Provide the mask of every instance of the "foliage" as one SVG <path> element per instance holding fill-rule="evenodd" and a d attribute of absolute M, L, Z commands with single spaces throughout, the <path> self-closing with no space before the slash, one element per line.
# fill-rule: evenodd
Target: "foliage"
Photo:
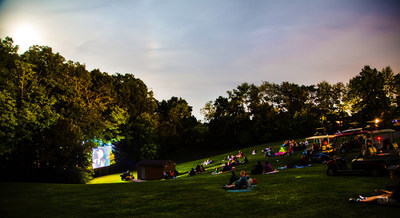
<path fill-rule="evenodd" d="M 399 74 L 394 75 L 390 67 L 387 67 L 381 71 L 373 69 L 369 66 L 365 66 L 357 76 L 351 79 L 349 85 L 348 98 L 353 102 L 352 109 L 353 117 L 363 123 L 374 120 L 377 118 L 384 119 L 386 124 L 390 124 L 390 122 L 398 113 L 398 105 L 396 101 L 399 96 L 397 91 L 399 84 L 395 82 Z"/>
<path fill-rule="evenodd" d="M 287 82 L 279 84 L 264 82 L 259 86 L 252 84 L 243 83 L 231 91 L 227 91 L 227 97 L 220 96 L 213 101 L 209 101 L 201 111 L 208 122 L 210 142 L 221 146 L 244 145 L 264 142 L 269 140 L 302 137 L 306 137 L 314 134 L 317 128 L 324 129 L 324 134 L 333 134 L 336 130 L 349 128 L 352 120 L 356 120 L 363 128 L 368 122 L 377 118 L 383 119 L 381 126 L 390 128 L 392 120 L 399 117 L 399 103 L 400 78 L 399 74 L 394 75 L 390 67 L 386 67 L 380 72 L 366 65 L 359 74 L 350 80 L 348 86 L 341 83 L 333 84 L 323 81 L 314 86 L 301 86 Z"/>
<path fill-rule="evenodd" d="M 168 152 L 173 151 L 180 147 L 193 146 L 197 144 L 196 141 L 198 131 L 197 131 L 196 127 L 198 124 L 196 118 L 192 114 L 192 108 L 184 99 L 175 97 L 171 97 L 171 99 L 158 102 L 158 105 L 156 111 L 157 118 L 159 122 L 157 129 L 157 141 L 161 146 L 161 152 L 164 153 Z"/>
<path fill-rule="evenodd" d="M 7 38 L 1 42 L 1 63 L 0 68 L 1 76 L 0 109 L 1 113 L 0 152 L 2 170 L 8 172 L 30 172 L 18 179 L 39 180 L 58 182 L 84 182 L 90 175 L 90 162 L 91 148 L 96 145 L 89 140 L 97 138 L 107 140 L 120 136 L 119 126 L 126 122 L 125 110 L 117 106 L 114 98 L 110 94 L 105 87 L 92 82 L 92 76 L 96 75 L 87 71 L 84 65 L 67 61 L 58 53 L 54 54 L 51 48 L 43 46 L 34 46 L 19 57 L 16 53 L 16 48 L 12 46 L 12 40 Z"/>

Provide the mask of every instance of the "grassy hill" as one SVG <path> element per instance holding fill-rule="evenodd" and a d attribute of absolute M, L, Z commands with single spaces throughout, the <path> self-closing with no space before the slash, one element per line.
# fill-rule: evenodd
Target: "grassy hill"
<path fill-rule="evenodd" d="M 4 183 L 1 184 L 0 192 L 1 216 L 6 217 L 87 217 L 100 216 L 123 217 L 156 217 L 160 216 L 183 217 L 237 217 L 241 216 L 266 217 L 318 217 L 322 216 L 331 217 L 357 216 L 370 217 L 398 217 L 399 208 L 353 204 L 348 203 L 348 198 L 360 195 L 367 196 L 372 195 L 375 189 L 395 184 L 387 177 L 353 176 L 346 176 L 328 177 L 325 173 L 326 166 L 322 164 L 314 164 L 310 167 L 299 169 L 285 169 L 276 174 L 264 175 L 253 175 L 258 181 L 258 185 L 252 192 L 236 193 L 228 193 L 220 187 L 227 184 L 230 176 L 229 174 L 212 175 L 211 172 L 214 167 L 223 163 L 222 159 L 229 154 L 238 154 L 238 150 L 210 157 L 216 162 L 207 167 L 207 171 L 192 177 L 183 176 L 176 179 L 169 180 L 138 182 L 121 182 L 118 175 L 112 175 L 91 181 L 98 184 L 75 185 L 67 184 Z M 266 159 L 260 151 L 265 148 L 265 144 L 241 150 L 245 155 L 250 154 L 253 149 L 257 149 L 258 153 L 254 156 L 248 155 L 249 163 L 238 166 L 236 171 L 245 170 L 249 172 L 254 166 L 258 160 L 262 161 Z M 293 159 L 298 159 L 302 152 L 298 152 L 292 157 L 278 157 L 268 158 L 274 168 L 282 166 Z M 206 159 L 201 159 L 177 164 L 178 172 L 185 172 Z M 273 147 L 278 147 L 282 143 L 273 143 Z"/>

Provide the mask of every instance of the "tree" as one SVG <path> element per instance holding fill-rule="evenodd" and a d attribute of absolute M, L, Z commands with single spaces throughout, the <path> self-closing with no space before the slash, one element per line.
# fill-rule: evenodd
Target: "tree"
<path fill-rule="evenodd" d="M 33 46 L 21 56 L 15 54 L 16 49 L 12 45 L 12 40 L 8 39 L 1 42 L 0 51 L 3 58 L 0 62 L 1 80 L 0 85 L 2 89 L 0 93 L 2 120 L 1 124 L 0 137 L 5 140 L 0 143 L 1 166 L 24 175 L 30 175 L 28 179 L 33 180 L 37 179 L 55 182 L 59 181 L 79 183 L 88 178 L 91 148 L 96 146 L 93 139 L 103 139 L 114 136 L 119 133 L 118 127 L 125 122 L 124 109 L 115 106 L 115 101 L 101 85 L 93 86 L 91 73 L 86 70 L 84 65 L 70 61 L 66 62 L 61 55 L 53 53 L 51 48 L 43 46 Z"/>
<path fill-rule="evenodd" d="M 391 104 L 391 99 L 392 93 L 389 82 L 394 80 L 393 74 L 389 73 L 389 68 L 383 73 L 371 68 L 370 66 L 365 66 L 359 74 L 350 80 L 348 96 L 349 100 L 354 102 L 352 106 L 352 110 L 354 117 L 362 123 L 384 116 L 388 109 Z"/>
<path fill-rule="evenodd" d="M 158 142 L 161 147 L 161 151 L 164 155 L 168 151 L 173 151 L 181 147 L 193 146 L 198 143 L 196 143 L 196 137 L 195 127 L 197 126 L 197 122 L 196 118 L 192 114 L 192 108 L 184 99 L 175 97 L 171 97 L 171 99 L 158 102 L 158 106 L 156 110 L 156 113 L 158 117 L 159 123 L 157 130 L 158 134 Z"/>
<path fill-rule="evenodd" d="M 317 115 L 320 125 L 326 128 L 328 132 L 333 132 L 340 128 L 339 126 L 348 115 L 345 108 L 344 102 L 344 98 L 346 94 L 346 88 L 343 83 L 339 83 L 332 85 L 325 81 L 321 81 L 323 82 L 318 83 L 315 89 L 315 94 L 313 102 L 317 109 Z M 339 121 L 339 125 L 337 122 Z"/>
<path fill-rule="evenodd" d="M 158 123 L 156 118 L 155 111 L 157 104 L 152 92 L 148 90 L 146 85 L 139 79 L 130 74 L 121 75 L 121 74 L 113 75 L 113 88 L 115 91 L 115 96 L 118 106 L 126 111 L 127 121 L 120 125 L 120 140 L 115 145 L 117 163 L 121 165 L 132 166 L 133 161 L 142 158 L 156 158 L 159 154 L 159 147 L 156 143 L 157 132 L 156 131 Z"/>

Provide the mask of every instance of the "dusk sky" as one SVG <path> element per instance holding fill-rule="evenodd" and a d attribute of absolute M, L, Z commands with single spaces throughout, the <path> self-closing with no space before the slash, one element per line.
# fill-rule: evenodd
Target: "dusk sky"
<path fill-rule="evenodd" d="M 361 71 L 365 64 L 380 70 L 389 65 L 395 73 L 400 73 L 400 1 L 374 0 L 284 0 L 280 1 L 264 0 L 154 0 L 121 0 L 117 1 L 101 0 L 70 0 L 66 1 L 48 0 L 0 0 L 0 38 L 12 37 L 22 53 L 34 44 L 50 46 L 68 60 L 85 64 L 89 71 L 96 68 L 109 73 L 131 73 L 143 80 L 158 100 L 169 99 L 173 96 L 182 97 L 193 107 L 193 114 L 201 120 L 200 110 L 207 101 L 215 100 L 219 96 L 226 96 L 226 91 L 234 89 L 243 82 L 253 83 L 258 85 L 265 81 L 279 83 L 286 81 L 302 85 L 316 84 L 324 80 L 330 83 L 342 82 L 346 83 Z"/>

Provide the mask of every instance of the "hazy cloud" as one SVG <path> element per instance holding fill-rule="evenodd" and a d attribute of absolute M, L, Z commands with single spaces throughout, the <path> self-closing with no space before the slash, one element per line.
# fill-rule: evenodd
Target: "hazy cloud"
<path fill-rule="evenodd" d="M 96 68 L 109 73 L 132 73 L 146 83 L 152 89 L 159 100 L 177 96 L 185 98 L 194 108 L 194 114 L 199 117 L 199 112 L 206 102 L 214 99 L 243 82 L 259 84 L 263 81 L 279 83 L 286 81 L 302 84 L 316 84 L 324 79 L 331 83 L 346 82 L 355 75 L 367 64 L 380 69 L 388 65 L 397 73 L 400 69 L 400 1 L 342 1 L 290 0 L 286 1 L 236 0 L 214 1 L 181 1 L 177 0 L 139 1 L 106 1 L 92 0 L 86 1 L 16 0 L 0 2 L 0 37 L 11 36 L 12 28 L 23 23 L 32 25 L 37 29 L 42 37 L 40 43 L 51 47 L 68 59 L 86 64 L 89 70 Z"/>

